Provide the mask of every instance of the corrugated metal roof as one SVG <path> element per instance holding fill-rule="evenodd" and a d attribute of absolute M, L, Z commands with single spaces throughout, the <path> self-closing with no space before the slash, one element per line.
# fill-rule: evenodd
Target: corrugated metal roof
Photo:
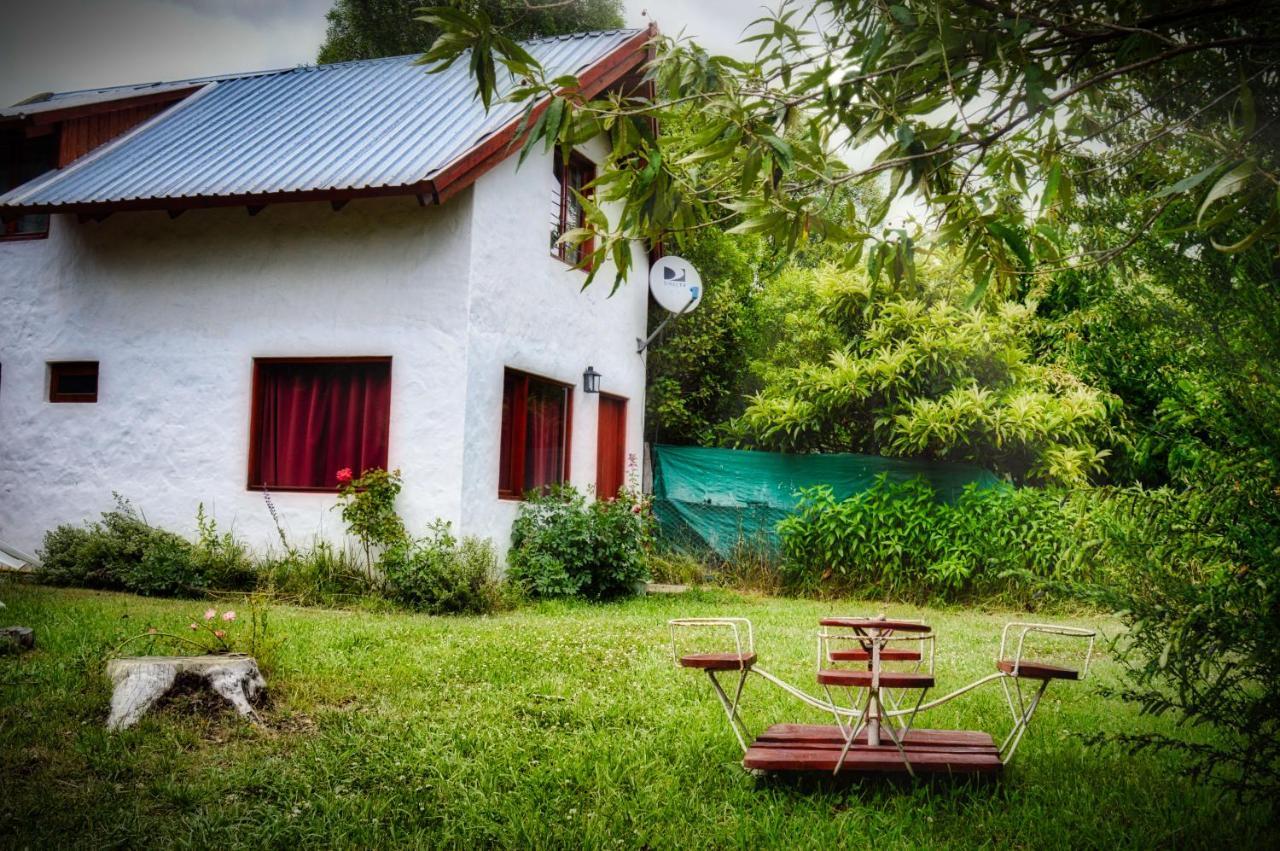
<path fill-rule="evenodd" d="M 428 74 L 408 56 L 301 68 L 214 80 L 178 104 L 65 168 L 36 179 L 0 197 L 0 207 L 64 206 L 160 199 L 203 198 L 408 186 L 426 181 L 522 114 L 522 106 L 496 101 L 488 115 L 476 98 L 465 58 L 441 74 Z M 531 40 L 524 45 L 552 76 L 580 73 L 643 32 L 634 28 Z M 129 86 L 128 97 L 149 91 Z M 61 107 L 76 99 L 55 97 Z"/>

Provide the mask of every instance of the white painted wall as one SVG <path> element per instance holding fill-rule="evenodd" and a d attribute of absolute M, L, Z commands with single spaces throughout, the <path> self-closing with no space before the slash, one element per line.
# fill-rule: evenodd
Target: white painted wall
<path fill-rule="evenodd" d="M 23 549 L 36 549 L 45 530 L 61 522 L 81 522 L 111 505 L 113 490 L 131 498 L 154 524 L 189 531 L 200 501 L 225 525 L 262 547 L 278 540 L 261 493 L 246 489 L 252 361 L 255 356 L 390 355 L 393 359 L 389 463 L 402 468 L 414 491 L 401 508 L 414 526 L 436 516 L 460 519 L 461 471 L 471 196 L 468 191 L 443 208 L 420 208 L 413 199 L 354 201 L 336 215 L 324 203 L 271 206 L 252 219 L 241 209 L 191 211 L 172 221 L 163 213 L 118 214 L 99 224 L 79 224 L 73 217 L 55 217 L 49 240 L 0 244 L 0 538 Z M 281 492 L 273 496 L 292 541 L 341 533 L 332 495 Z M 49 404 L 45 362 L 77 359 L 100 361 L 99 401 L 95 404 Z"/>
<path fill-rule="evenodd" d="M 641 458 L 645 379 L 645 359 L 636 352 L 636 338 L 646 335 L 648 257 L 635 245 L 629 283 L 609 296 L 616 270 L 612 264 L 603 267 L 588 290 L 581 290 L 587 276 L 550 254 L 550 234 L 558 199 L 552 156 L 530 157 L 520 167 L 512 156 L 476 183 L 473 205 L 471 287 L 469 309 L 468 383 L 463 498 L 463 528 L 470 533 L 485 535 L 504 547 L 519 503 L 497 498 L 503 369 L 509 367 L 574 385 L 569 481 L 580 489 L 595 488 L 596 470 L 598 396 L 582 391 L 582 375 L 589 364 L 602 374 L 601 390 L 628 398 L 627 452 Z M 605 153 L 603 140 L 596 140 L 581 151 L 598 162 Z"/>
<path fill-rule="evenodd" d="M 95 225 L 55 216 L 49 240 L 0 243 L 0 540 L 33 551 L 49 527 L 92 518 L 111 505 L 112 490 L 129 497 L 157 525 L 190 532 L 198 503 L 258 548 L 277 544 L 276 532 L 260 493 L 246 488 L 252 359 L 261 356 L 386 355 L 393 357 L 390 465 L 402 469 L 407 484 L 398 507 L 412 529 L 440 516 L 505 548 L 517 504 L 496 497 L 503 368 L 507 365 L 575 384 L 571 480 L 584 489 L 595 482 L 596 398 L 581 392 L 581 374 L 589 363 L 602 373 L 605 391 L 629 397 L 628 451 L 640 456 L 645 366 L 633 343 L 645 330 L 647 260 L 637 247 L 634 283 L 607 298 L 613 271 L 604 269 L 591 290 L 580 292 L 583 276 L 549 255 L 551 159 L 530 158 L 518 172 L 511 158 L 441 208 L 420 208 L 414 199 L 357 200 L 335 215 L 326 204 L 273 205 L 251 219 L 243 209 L 193 210 L 172 221 L 164 213 L 121 213 Z M 342 537 L 332 494 L 273 493 L 291 541 Z M 47 401 L 47 361 L 99 360 L 100 384 L 97 404 L 52 404 Z"/>

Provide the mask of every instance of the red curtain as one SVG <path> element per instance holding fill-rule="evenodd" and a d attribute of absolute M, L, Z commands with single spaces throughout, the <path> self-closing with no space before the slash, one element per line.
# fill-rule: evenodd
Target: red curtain
<path fill-rule="evenodd" d="M 567 392 L 563 386 L 530 380 L 527 393 L 524 491 L 540 489 L 550 484 L 563 482 L 564 476 Z"/>
<path fill-rule="evenodd" d="M 250 484 L 278 488 L 336 488 L 335 474 L 339 469 L 350 468 L 356 476 L 368 468 L 387 466 L 390 401 L 390 360 L 348 362 L 258 362 L 255 389 L 255 448 Z"/>

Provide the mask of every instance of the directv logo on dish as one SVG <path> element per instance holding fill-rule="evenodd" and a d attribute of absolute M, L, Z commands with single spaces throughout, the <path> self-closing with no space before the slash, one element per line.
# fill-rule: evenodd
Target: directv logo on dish
<path fill-rule="evenodd" d="M 661 307 L 673 313 L 681 313 L 688 312 L 695 308 L 700 300 L 702 288 L 699 272 L 686 260 L 678 256 L 670 255 L 659 259 L 653 265 L 650 272 L 650 289 L 654 299 Z"/>

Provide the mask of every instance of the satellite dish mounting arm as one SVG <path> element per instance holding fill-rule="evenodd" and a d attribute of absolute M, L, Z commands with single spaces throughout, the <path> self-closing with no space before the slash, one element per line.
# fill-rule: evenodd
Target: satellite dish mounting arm
<path fill-rule="evenodd" d="M 675 313 L 670 313 L 646 339 L 637 338 L 637 354 L 642 354 L 652 343 L 655 339 L 673 319 L 676 319 L 688 312 L 698 300 L 698 294 L 695 292 L 681 310 Z"/>

